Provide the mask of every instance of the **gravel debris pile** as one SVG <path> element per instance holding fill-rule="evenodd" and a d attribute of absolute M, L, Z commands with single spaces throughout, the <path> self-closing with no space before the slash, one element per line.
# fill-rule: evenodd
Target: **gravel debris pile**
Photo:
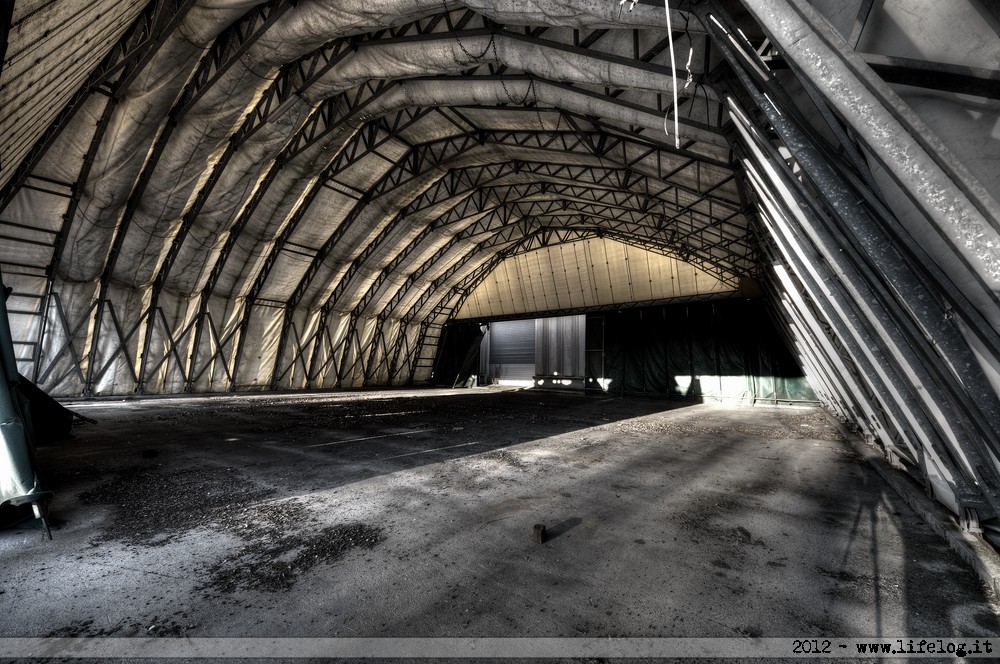
<path fill-rule="evenodd" d="M 186 637 L 190 631 L 197 629 L 196 625 L 179 622 L 173 618 L 162 618 L 157 615 L 147 620 L 127 619 L 105 627 L 95 623 L 94 619 L 79 620 L 49 632 L 44 636 L 49 637 L 105 637 L 109 636 L 124 637 Z"/>
<path fill-rule="evenodd" d="M 211 466 L 203 466 L 179 471 L 162 472 L 154 468 L 133 467 L 119 471 L 113 479 L 79 495 L 80 502 L 90 505 L 109 505 L 114 507 L 113 515 L 102 533 L 96 536 L 94 541 L 122 541 L 132 545 L 162 546 L 177 536 L 206 523 L 216 521 L 228 522 L 249 504 L 264 499 L 273 494 L 273 490 L 252 483 L 235 469 Z"/>
<path fill-rule="evenodd" d="M 525 468 L 526 464 L 522 461 L 520 457 L 513 453 L 504 449 L 500 449 L 482 454 L 483 458 L 502 463 L 518 468 Z"/>
<path fill-rule="evenodd" d="M 318 565 L 336 562 L 355 548 L 371 549 L 385 539 L 381 529 L 357 523 L 323 527 L 313 534 L 305 537 L 297 533 L 284 535 L 277 538 L 260 537 L 238 550 L 232 556 L 206 567 L 208 581 L 201 586 L 202 590 L 213 590 L 220 593 L 230 593 L 237 590 L 255 590 L 269 592 L 287 591 L 292 587 L 299 576 Z"/>
<path fill-rule="evenodd" d="M 669 417 L 656 415 L 622 421 L 614 425 L 620 432 L 644 434 L 657 433 L 685 436 L 698 436 L 702 435 L 723 436 L 757 437 L 769 440 L 779 440 L 821 439 L 840 442 L 844 440 L 842 436 L 828 419 L 821 413 L 810 411 L 786 414 L 781 425 L 757 425 L 749 422 L 756 412 L 748 409 L 740 418 L 724 417 L 715 418 L 707 416 L 694 423 L 689 419 L 674 420 Z"/>

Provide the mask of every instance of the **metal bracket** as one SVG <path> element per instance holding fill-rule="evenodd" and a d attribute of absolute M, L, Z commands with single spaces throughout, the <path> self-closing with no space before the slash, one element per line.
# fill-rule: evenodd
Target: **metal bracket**
<path fill-rule="evenodd" d="M 907 470 L 902 462 L 900 456 L 892 447 L 885 447 L 885 455 L 888 463 L 894 468 L 900 470 Z"/>
<path fill-rule="evenodd" d="M 42 540 L 52 540 L 50 525 L 48 517 L 48 507 L 47 502 L 43 499 L 31 503 L 35 518 L 41 521 L 43 531 L 42 536 Z"/>
<path fill-rule="evenodd" d="M 978 512 L 976 508 L 968 507 L 963 507 L 960 520 L 960 523 L 963 530 L 968 533 L 982 534 L 983 530 L 980 523 Z"/>

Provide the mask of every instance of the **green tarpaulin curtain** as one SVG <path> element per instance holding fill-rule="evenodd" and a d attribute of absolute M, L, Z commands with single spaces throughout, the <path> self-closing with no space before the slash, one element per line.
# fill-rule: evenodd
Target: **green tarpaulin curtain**
<path fill-rule="evenodd" d="M 796 361 L 785 346 L 759 300 L 732 300 L 692 303 L 588 315 L 588 377 L 587 386 L 596 386 L 600 380 L 609 392 L 698 398 L 703 397 L 748 401 L 816 401 L 815 397 Z"/>

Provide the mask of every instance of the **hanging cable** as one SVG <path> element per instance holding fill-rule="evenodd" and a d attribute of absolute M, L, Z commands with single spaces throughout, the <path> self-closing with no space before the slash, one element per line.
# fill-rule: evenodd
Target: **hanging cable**
<path fill-rule="evenodd" d="M 671 19 L 669 0 L 664 0 L 664 4 L 668 31 L 668 45 L 670 53 L 672 76 L 674 120 L 674 128 L 675 148 L 680 148 L 677 80 Z M 690 69 L 690 65 L 693 54 L 693 48 L 690 48 L 687 66 L 688 76 L 684 88 L 688 87 L 692 81 L 693 77 Z M 639 0 L 620 0 L 619 7 L 623 6 L 626 1 L 630 2 L 629 11 L 633 10 Z M 669 113 L 664 114 L 664 132 L 669 138 L 668 119 Z"/>
<path fill-rule="evenodd" d="M 670 52 L 670 58 L 672 74 L 673 101 L 674 119 L 674 129 L 675 147 L 680 149 L 679 126 L 677 78 L 676 73 L 676 66 L 672 33 L 671 17 L 669 5 L 669 0 L 664 0 L 664 4 L 668 31 L 668 45 Z M 665 113 L 664 122 L 665 132 L 669 137 L 669 131 L 666 130 L 667 122 L 667 116 Z"/>
<path fill-rule="evenodd" d="M 690 85 L 692 84 L 694 76 L 691 68 L 691 64 L 693 57 L 693 47 L 689 47 L 689 54 L 686 65 L 687 76 L 684 87 L 682 88 L 682 92 L 687 90 Z"/>

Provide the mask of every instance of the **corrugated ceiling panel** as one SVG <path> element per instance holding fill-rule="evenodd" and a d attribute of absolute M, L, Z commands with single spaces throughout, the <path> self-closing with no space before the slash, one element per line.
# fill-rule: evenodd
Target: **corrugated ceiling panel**
<path fill-rule="evenodd" d="M 689 264 L 680 264 L 676 266 L 678 274 L 678 285 L 682 292 L 699 292 L 699 271 Z M 709 276 L 701 274 L 706 278 Z"/>
<path fill-rule="evenodd" d="M 296 228 L 289 240 L 297 244 L 317 248 L 321 246 L 336 229 L 339 224 L 357 204 L 357 200 L 352 195 L 324 187 L 319 192 L 310 208 L 310 213 Z"/>
<path fill-rule="evenodd" d="M 576 284 L 577 288 L 574 292 L 572 298 L 573 306 L 586 306 L 590 303 L 589 292 L 591 288 L 592 281 L 588 270 L 582 270 L 581 267 L 587 263 L 583 243 L 574 243 L 567 245 L 561 245 L 567 265 L 575 272 L 570 274 L 571 282 Z"/>
<path fill-rule="evenodd" d="M 457 125 L 441 114 L 434 113 L 426 115 L 413 125 L 402 130 L 399 134 L 400 138 L 415 143 L 422 143 L 451 137 L 460 134 L 460 129 Z"/>
<path fill-rule="evenodd" d="M 285 300 L 298 282 L 308 269 L 312 259 L 312 254 L 305 254 L 294 247 L 287 247 L 278 253 L 272 272 L 273 277 L 268 279 L 260 293 L 260 298 L 275 300 Z"/>
<path fill-rule="evenodd" d="M 673 261 L 668 262 L 656 261 L 651 261 L 650 265 L 651 293 L 651 299 L 663 299 L 677 296 L 678 292 L 676 288 Z"/>
<path fill-rule="evenodd" d="M 496 278 L 490 280 L 493 284 L 496 295 L 496 299 L 492 300 L 500 311 L 511 314 L 514 310 L 514 300 L 520 300 L 521 294 L 519 293 L 515 296 L 511 289 L 512 282 L 520 283 L 516 276 L 512 279 L 510 273 L 514 265 L 504 262 L 494 274 Z M 488 292 L 486 303 L 491 302 Z"/>
<path fill-rule="evenodd" d="M 0 136 L 0 185 L 5 183 L 33 145 L 128 27 L 146 4 L 146 0 L 65 0 L 46 2 L 21 0 L 15 3 L 7 53 L 0 82 Z"/>
<path fill-rule="evenodd" d="M 632 289 L 632 297 L 638 300 L 648 300 L 653 298 L 650 282 L 650 269 L 649 252 L 639 250 L 634 247 L 629 247 L 626 251 L 630 268 L 630 282 Z"/>
<path fill-rule="evenodd" d="M 470 295 L 457 318 L 486 318 L 596 306 L 623 304 L 732 291 L 729 287 L 691 265 L 663 255 L 607 239 L 590 239 L 572 243 L 555 245 L 505 259 Z"/>
<path fill-rule="evenodd" d="M 584 244 L 590 257 L 591 272 L 594 284 L 594 295 L 597 303 L 614 301 L 612 288 L 609 262 L 611 258 L 608 253 L 608 246 L 602 242 L 585 242 Z"/>
<path fill-rule="evenodd" d="M 618 242 L 607 245 L 606 252 L 608 259 L 607 268 L 609 275 L 609 289 L 611 293 L 611 302 L 632 301 L 631 293 L 629 267 L 627 262 L 626 247 Z"/>
<path fill-rule="evenodd" d="M 48 189 L 44 191 L 25 189 L 19 190 L 9 207 L 4 211 L 0 226 L 5 222 L 24 225 L 49 231 L 54 235 L 60 228 L 59 222 L 67 206 L 67 197 L 55 194 L 60 193 L 60 186 L 50 184 Z M 3 233 L 11 235 L 11 229 L 7 228 Z M 62 189 L 68 192 L 69 188 Z"/>
<path fill-rule="evenodd" d="M 486 282 L 482 285 L 489 287 L 481 291 L 474 292 L 472 296 L 476 301 L 475 307 L 480 307 L 488 306 L 492 302 L 497 307 L 502 309 L 503 305 L 503 297 L 499 282 L 495 280 L 491 279 Z"/>
<path fill-rule="evenodd" d="M 562 252 L 560 246 L 555 246 L 548 256 L 547 265 L 540 265 L 540 268 L 543 272 L 548 270 L 550 282 L 552 285 L 551 293 L 555 296 L 556 302 L 556 308 L 571 307 L 571 290 L 577 290 L 574 288 L 571 289 L 568 281 L 566 272 L 563 265 Z"/>
<path fill-rule="evenodd" d="M 535 302 L 540 301 L 544 303 L 544 294 L 547 284 L 542 283 L 540 279 L 541 276 L 537 268 L 537 255 L 535 261 L 531 261 L 531 256 L 527 254 L 514 261 L 515 271 L 520 281 L 512 284 L 511 291 L 516 294 L 520 288 L 526 301 Z M 513 304 L 516 309 L 519 304 L 516 300 Z"/>
<path fill-rule="evenodd" d="M 575 253 L 570 245 L 561 244 L 555 247 L 553 266 L 554 273 L 559 281 L 568 285 L 564 290 L 564 299 L 567 307 L 580 306 L 581 297 L 580 288 L 574 261 Z"/>

